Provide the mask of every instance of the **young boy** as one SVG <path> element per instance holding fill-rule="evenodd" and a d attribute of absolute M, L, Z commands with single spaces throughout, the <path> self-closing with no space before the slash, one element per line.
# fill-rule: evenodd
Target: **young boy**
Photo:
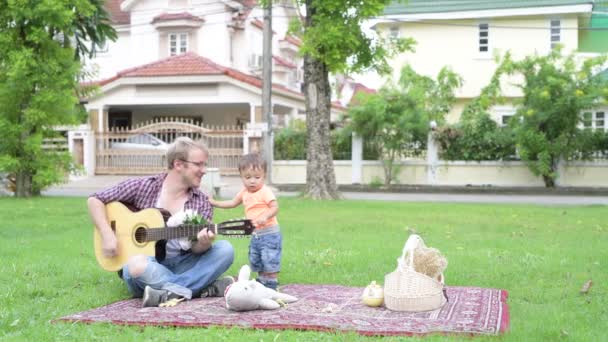
<path fill-rule="evenodd" d="M 243 203 L 246 217 L 252 221 L 256 228 L 253 234 L 249 248 L 249 260 L 252 271 L 258 272 L 257 281 L 269 288 L 276 289 L 278 285 L 278 274 L 280 270 L 280 265 L 282 250 L 282 236 L 276 216 L 278 209 L 277 201 L 270 188 L 264 184 L 267 164 L 258 154 L 248 154 L 243 156 L 239 162 L 239 171 L 244 187 L 232 200 L 224 201 L 209 200 L 212 206 L 220 208 L 233 208 Z"/>

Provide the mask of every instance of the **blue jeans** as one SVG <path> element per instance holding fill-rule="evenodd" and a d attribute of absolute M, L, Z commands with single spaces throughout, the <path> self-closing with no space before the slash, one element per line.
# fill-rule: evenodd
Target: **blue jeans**
<path fill-rule="evenodd" d="M 281 266 L 282 244 L 282 235 L 280 231 L 262 235 L 253 234 L 250 242 L 249 251 L 249 260 L 252 271 L 256 272 L 275 273 L 280 271 Z"/>
<path fill-rule="evenodd" d="M 148 285 L 156 289 L 164 289 L 189 299 L 200 295 L 200 292 L 214 281 L 230 267 L 234 258 L 234 249 L 228 241 L 221 240 L 214 243 L 210 249 L 201 254 L 189 253 L 166 259 L 159 263 L 154 257 L 148 257 L 148 263 L 142 275 L 134 278 L 130 276 L 127 264 L 123 268 L 123 278 L 131 294 L 135 297 L 142 297 L 144 288 Z"/>

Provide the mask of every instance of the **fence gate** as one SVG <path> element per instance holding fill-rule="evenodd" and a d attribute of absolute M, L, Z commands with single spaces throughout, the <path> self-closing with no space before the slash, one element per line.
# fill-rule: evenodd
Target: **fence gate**
<path fill-rule="evenodd" d="M 169 145 L 177 137 L 186 136 L 196 141 L 201 140 L 206 144 L 209 150 L 208 167 L 218 168 L 223 175 L 238 174 L 238 160 L 243 153 L 244 130 L 240 127 L 234 126 L 211 126 L 197 125 L 191 120 L 179 118 L 163 118 L 141 123 L 130 129 L 114 128 L 106 132 L 96 133 L 96 174 L 150 174 L 163 172 L 167 169 L 166 152 Z"/>

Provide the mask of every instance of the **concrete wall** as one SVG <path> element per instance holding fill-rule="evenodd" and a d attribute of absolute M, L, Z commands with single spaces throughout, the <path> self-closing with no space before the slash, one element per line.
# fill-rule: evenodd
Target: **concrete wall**
<path fill-rule="evenodd" d="M 561 175 L 558 181 L 561 185 L 567 186 L 588 187 L 608 187 L 608 162 L 591 163 L 587 162 L 576 162 L 566 166 L 560 174 Z"/>
<path fill-rule="evenodd" d="M 523 162 L 467 162 L 461 161 L 447 162 L 443 161 L 438 163 L 437 181 L 435 185 L 452 186 L 464 186 L 468 185 L 477 186 L 515 187 L 545 186 L 541 177 L 534 176 Z M 561 186 L 568 187 L 608 187 L 608 161 L 600 162 L 579 162 L 563 165 L 560 171 L 561 176 L 557 183 Z M 273 183 L 278 184 L 306 184 L 306 161 L 273 161 Z M 425 161 L 401 161 L 401 170 L 397 184 L 429 185 L 427 178 L 427 166 Z M 364 161 L 362 165 L 362 183 L 367 184 L 384 179 L 382 164 L 377 161 Z M 352 184 L 352 165 L 350 161 L 334 161 L 337 184 Z"/>

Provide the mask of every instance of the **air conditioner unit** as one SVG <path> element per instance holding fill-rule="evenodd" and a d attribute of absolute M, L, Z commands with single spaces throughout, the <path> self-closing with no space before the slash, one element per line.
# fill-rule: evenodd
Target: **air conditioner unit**
<path fill-rule="evenodd" d="M 249 67 L 252 69 L 261 69 L 263 65 L 263 60 L 262 55 L 255 54 L 251 54 L 249 57 Z"/>

